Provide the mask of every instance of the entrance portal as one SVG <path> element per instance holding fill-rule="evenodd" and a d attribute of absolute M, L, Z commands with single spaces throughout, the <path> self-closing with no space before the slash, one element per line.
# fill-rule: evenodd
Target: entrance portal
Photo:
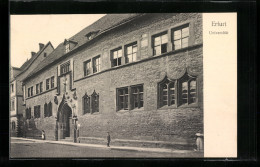
<path fill-rule="evenodd" d="M 65 104 L 61 104 L 58 110 L 57 120 L 58 122 L 58 135 L 59 139 L 64 139 L 66 137 L 70 137 L 71 120 L 72 115 L 72 111 L 70 107 L 69 107 L 67 103 L 63 103 Z"/>

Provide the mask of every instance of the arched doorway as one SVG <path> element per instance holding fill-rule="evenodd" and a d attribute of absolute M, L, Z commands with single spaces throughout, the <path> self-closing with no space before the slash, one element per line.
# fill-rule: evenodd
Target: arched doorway
<path fill-rule="evenodd" d="M 58 130 L 58 135 L 59 139 L 64 139 L 66 137 L 70 137 L 71 122 L 72 112 L 71 108 L 69 107 L 67 103 L 61 103 L 59 107 L 57 116 Z"/>

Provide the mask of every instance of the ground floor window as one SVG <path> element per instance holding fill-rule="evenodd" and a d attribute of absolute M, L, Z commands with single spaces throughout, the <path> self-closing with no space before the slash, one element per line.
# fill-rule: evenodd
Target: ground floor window
<path fill-rule="evenodd" d="M 120 88 L 117 89 L 117 111 L 122 110 L 131 110 L 136 108 L 140 108 L 143 107 L 143 85 L 134 85 L 132 86 L 131 86 Z"/>
<path fill-rule="evenodd" d="M 47 105 L 47 103 L 44 104 L 44 117 L 48 117 L 52 116 L 52 104 L 50 101 Z"/>
<path fill-rule="evenodd" d="M 186 73 L 184 76 L 177 80 L 171 80 L 166 77 L 165 79 L 158 84 L 159 89 L 158 87 L 159 93 L 158 91 L 159 101 L 159 107 L 168 106 L 172 106 L 186 105 L 193 104 L 197 102 L 197 82 L 196 77 L 189 75 Z"/>
<path fill-rule="evenodd" d="M 12 121 L 11 124 L 11 129 L 14 130 L 16 129 L 16 126 L 15 121 Z"/>
<path fill-rule="evenodd" d="M 93 95 L 88 96 L 87 93 L 82 97 L 83 107 L 82 105 L 83 109 L 83 114 L 90 113 L 100 112 L 99 111 L 99 94 L 95 92 L 95 89 L 93 93 L 91 94 Z"/>
<path fill-rule="evenodd" d="M 31 108 L 27 108 L 26 111 L 26 119 L 31 119 Z"/>
<path fill-rule="evenodd" d="M 34 106 L 34 118 L 40 118 L 41 117 L 40 106 L 39 104 L 38 106 Z"/>

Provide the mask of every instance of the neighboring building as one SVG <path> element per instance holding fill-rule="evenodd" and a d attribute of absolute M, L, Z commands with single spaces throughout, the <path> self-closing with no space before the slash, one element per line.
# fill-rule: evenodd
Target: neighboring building
<path fill-rule="evenodd" d="M 46 58 L 54 49 L 51 43 L 49 42 L 45 45 L 40 43 L 39 46 L 39 50 L 37 53 L 33 52 L 31 52 L 31 58 L 24 63 L 20 68 L 11 67 L 10 74 L 10 114 L 11 120 L 10 118 L 11 123 L 10 127 L 11 131 L 11 136 L 22 136 L 23 134 L 22 127 L 23 129 L 23 115 L 25 107 L 24 104 L 24 93 L 22 84 L 22 80 L 38 66 L 40 62 Z"/>
<path fill-rule="evenodd" d="M 194 142 L 195 133 L 199 132 L 203 133 L 203 97 L 202 14 L 194 13 L 167 13 L 163 14 L 110 14 L 105 16 L 67 40 L 65 40 L 23 80 L 25 94 L 26 114 L 27 123 L 34 136 L 42 130 L 45 130 L 47 139 L 51 140 L 69 138 L 73 138 L 75 125 L 80 124 L 80 137 L 105 138 L 107 130 L 109 131 L 113 139 L 158 140 L 190 144 Z"/>

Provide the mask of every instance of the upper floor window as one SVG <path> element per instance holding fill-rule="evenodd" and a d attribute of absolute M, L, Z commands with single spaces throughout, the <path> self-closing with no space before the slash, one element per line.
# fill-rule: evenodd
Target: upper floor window
<path fill-rule="evenodd" d="M 33 87 L 31 87 L 31 96 L 33 96 Z"/>
<path fill-rule="evenodd" d="M 132 44 L 126 46 L 126 63 L 136 62 L 134 61 L 136 61 L 137 53 L 137 44 L 136 42 Z"/>
<path fill-rule="evenodd" d="M 70 44 L 69 43 L 65 45 L 65 53 L 68 53 L 70 50 Z"/>
<path fill-rule="evenodd" d="M 13 94 L 14 90 L 14 84 L 11 84 L 11 91 Z"/>
<path fill-rule="evenodd" d="M 70 71 L 70 61 L 69 61 L 65 63 L 60 66 L 60 74 L 64 74 Z"/>
<path fill-rule="evenodd" d="M 40 90 L 39 84 L 36 84 L 36 94 L 39 94 Z"/>
<path fill-rule="evenodd" d="M 173 50 L 175 50 L 183 48 L 188 47 L 189 31 L 189 25 L 185 25 L 185 26 L 180 27 L 177 29 L 173 29 L 172 32 L 173 46 Z"/>
<path fill-rule="evenodd" d="M 15 110 L 15 101 L 13 99 L 11 102 L 11 111 Z"/>
<path fill-rule="evenodd" d="M 31 95 L 31 90 L 30 89 L 32 88 L 28 88 L 28 94 L 27 92 L 28 96 L 29 98 Z"/>
<path fill-rule="evenodd" d="M 122 64 L 122 48 L 117 48 L 119 49 L 116 49 L 112 51 L 111 50 L 112 58 L 112 67 L 119 66 Z"/>
<path fill-rule="evenodd" d="M 45 53 L 44 51 L 44 57 L 48 56 L 47 55 L 46 51 Z"/>
<path fill-rule="evenodd" d="M 98 57 L 93 58 L 93 73 L 100 72 L 100 66 L 101 68 L 100 60 L 100 56 L 96 56 Z"/>
<path fill-rule="evenodd" d="M 50 86 L 50 79 L 48 79 L 50 78 L 46 79 L 46 90 L 49 90 Z"/>
<path fill-rule="evenodd" d="M 91 71 L 91 60 L 86 60 L 88 61 L 84 62 L 84 76 L 90 75 Z"/>
<path fill-rule="evenodd" d="M 167 32 L 165 32 L 158 35 L 155 35 L 153 38 L 153 55 L 159 55 L 163 53 L 166 53 L 167 51 L 168 36 Z"/>
<path fill-rule="evenodd" d="M 43 91 L 43 82 L 40 82 L 40 93 L 44 92 Z"/>
<path fill-rule="evenodd" d="M 54 88 L 54 76 L 52 76 L 51 79 L 51 88 Z"/>

